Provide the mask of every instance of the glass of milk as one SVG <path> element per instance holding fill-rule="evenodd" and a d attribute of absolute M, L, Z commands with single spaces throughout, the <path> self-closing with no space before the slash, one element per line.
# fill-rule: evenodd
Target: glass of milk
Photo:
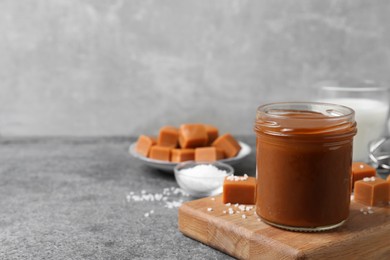
<path fill-rule="evenodd" d="M 366 162 L 368 161 L 369 147 L 369 143 L 373 140 L 385 135 L 388 135 L 388 128 L 387 124 L 388 120 L 390 89 L 382 86 L 372 81 L 341 80 L 343 81 L 328 81 L 322 82 L 317 85 L 317 97 L 319 101 L 347 106 L 355 110 L 355 120 L 357 123 L 358 132 L 354 139 L 353 150 L 353 160 Z"/>

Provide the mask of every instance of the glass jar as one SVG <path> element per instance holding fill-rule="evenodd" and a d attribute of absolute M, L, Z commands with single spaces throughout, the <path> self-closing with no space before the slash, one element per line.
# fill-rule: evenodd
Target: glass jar
<path fill-rule="evenodd" d="M 260 106 L 257 111 L 256 121 L 254 129 L 257 135 L 257 188 L 256 213 L 261 217 L 263 221 L 277 227 L 297 231 L 320 231 L 335 228 L 343 224 L 349 215 L 349 211 L 351 188 L 351 171 L 353 138 L 357 131 L 353 110 L 344 106 L 324 103 L 294 102 L 287 103 L 276 103 Z"/>
<path fill-rule="evenodd" d="M 336 104 L 347 106 L 351 108 L 355 111 L 355 119 L 360 129 L 354 139 L 353 156 L 353 160 L 367 162 L 369 158 L 369 144 L 370 142 L 388 134 L 387 127 L 389 107 L 390 89 L 374 81 L 366 80 L 343 79 L 336 81 L 324 81 L 316 84 L 317 96 L 317 101 Z"/>

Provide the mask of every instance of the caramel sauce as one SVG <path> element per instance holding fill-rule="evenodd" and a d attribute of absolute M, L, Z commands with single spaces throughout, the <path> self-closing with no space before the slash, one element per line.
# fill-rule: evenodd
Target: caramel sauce
<path fill-rule="evenodd" d="M 356 133 L 356 123 L 352 120 L 347 120 L 338 116 L 326 115 L 322 113 L 306 111 L 302 112 L 292 110 L 281 113 L 274 113 L 269 117 L 257 118 L 255 129 L 257 136 L 257 195 L 256 202 L 258 215 L 268 222 L 283 226 L 311 228 L 334 225 L 347 219 L 349 212 L 351 185 L 352 143 L 353 137 Z"/>

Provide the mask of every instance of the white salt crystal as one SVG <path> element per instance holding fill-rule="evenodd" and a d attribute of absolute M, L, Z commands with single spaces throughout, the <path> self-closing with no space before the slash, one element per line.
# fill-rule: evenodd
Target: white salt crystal
<path fill-rule="evenodd" d="M 238 207 L 241 211 L 245 211 L 246 208 L 245 205 L 241 205 Z"/>

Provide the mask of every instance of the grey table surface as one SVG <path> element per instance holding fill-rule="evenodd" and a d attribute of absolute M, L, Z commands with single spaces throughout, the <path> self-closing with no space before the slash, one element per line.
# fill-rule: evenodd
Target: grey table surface
<path fill-rule="evenodd" d="M 0 145 L 0 259 L 226 259 L 230 257 L 214 249 L 185 236 L 178 230 L 177 219 L 178 206 L 180 202 L 193 199 L 179 193 L 175 194 L 177 184 L 172 174 L 150 168 L 128 154 L 128 147 L 136 138 L 124 137 L 69 137 L 11 138 L 1 137 Z M 255 136 L 242 136 L 237 138 L 252 147 L 252 153 L 235 167 L 236 175 L 255 175 Z M 151 195 L 156 198 L 152 202 Z M 162 193 L 165 200 L 161 198 Z"/>

